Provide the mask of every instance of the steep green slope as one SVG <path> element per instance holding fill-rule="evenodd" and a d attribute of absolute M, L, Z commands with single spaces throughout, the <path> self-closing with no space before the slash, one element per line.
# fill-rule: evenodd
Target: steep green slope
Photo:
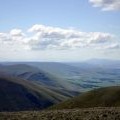
<path fill-rule="evenodd" d="M 120 106 L 120 86 L 115 86 L 113 87 L 109 87 L 96 89 L 82 94 L 79 96 L 72 99 L 59 104 L 52 107 L 49 109 L 66 109 L 81 108 L 96 107 L 116 107 Z"/>
<path fill-rule="evenodd" d="M 68 99 L 69 98 L 61 94 L 59 94 L 55 92 L 41 86 L 33 83 L 29 81 L 13 77 L 6 74 L 0 73 L 0 111 L 18 111 L 29 110 L 42 109 L 64 100 Z"/>

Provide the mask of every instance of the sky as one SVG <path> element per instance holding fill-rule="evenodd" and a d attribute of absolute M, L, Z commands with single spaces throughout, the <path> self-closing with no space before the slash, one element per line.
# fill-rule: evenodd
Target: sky
<path fill-rule="evenodd" d="M 120 0 L 8 0 L 0 0 L 0 61 L 79 61 L 96 58 L 101 59 L 111 59 L 120 60 L 120 4 Z"/>

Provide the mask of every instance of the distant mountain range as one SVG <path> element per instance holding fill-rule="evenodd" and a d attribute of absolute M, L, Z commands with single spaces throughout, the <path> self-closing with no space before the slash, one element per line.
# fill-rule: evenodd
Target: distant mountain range
<path fill-rule="evenodd" d="M 106 68 L 112 68 L 110 69 L 115 68 L 116 68 L 120 69 L 120 60 L 115 60 L 101 59 L 92 59 L 82 62 L 72 62 L 69 64 L 77 67 L 81 67 L 81 66 L 86 68 L 87 67 L 100 67 L 106 69 L 104 68 L 108 69 Z"/>

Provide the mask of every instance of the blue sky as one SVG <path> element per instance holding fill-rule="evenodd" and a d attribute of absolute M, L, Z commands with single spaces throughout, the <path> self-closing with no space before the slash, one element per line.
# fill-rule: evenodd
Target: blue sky
<path fill-rule="evenodd" d="M 108 0 L 10 0 L 12 1 L 4 0 L 0 0 L 0 42 L 1 43 L 0 50 L 0 55 L 1 61 L 7 60 L 8 61 L 24 60 L 45 61 L 77 61 L 86 59 L 97 58 L 120 59 L 119 52 L 120 54 L 120 34 L 119 36 L 120 30 L 120 0 L 112 0 L 109 3 Z"/>

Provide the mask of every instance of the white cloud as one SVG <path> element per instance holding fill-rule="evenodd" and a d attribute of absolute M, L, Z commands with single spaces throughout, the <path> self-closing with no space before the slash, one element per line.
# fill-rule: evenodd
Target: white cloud
<path fill-rule="evenodd" d="M 10 40 L 8 34 L 6 33 L 0 33 L 0 42 L 7 41 L 9 41 Z"/>
<path fill-rule="evenodd" d="M 22 30 L 18 29 L 14 29 L 10 31 L 10 35 L 15 36 L 24 36 L 24 32 L 23 34 Z"/>
<path fill-rule="evenodd" d="M 0 44 L 8 44 L 12 46 L 10 47 L 14 47 L 14 49 L 22 48 L 23 49 L 35 50 L 54 49 L 60 49 L 58 50 L 67 49 L 71 49 L 88 48 L 94 49 L 98 48 L 101 49 L 106 48 L 117 49 L 118 47 L 114 47 L 116 43 L 119 46 L 119 43 L 115 40 L 115 36 L 109 33 L 97 32 L 82 32 L 78 30 L 68 29 L 59 28 L 57 27 L 53 27 L 41 25 L 34 25 L 29 29 L 27 30 L 26 34 L 21 31 L 23 30 L 18 29 L 14 29 L 12 30 L 8 33 L 0 33 Z M 112 47 L 107 47 L 110 46 Z"/>
<path fill-rule="evenodd" d="M 28 31 L 34 33 L 34 36 L 30 38 L 32 39 L 28 41 L 28 43 L 31 47 L 33 49 L 42 49 L 46 48 L 61 49 L 68 49 L 83 48 L 87 48 L 93 46 L 93 45 L 100 46 L 106 43 L 112 44 L 112 40 L 114 39 L 114 35 L 108 34 L 110 33 L 94 32 L 82 32 L 77 30 L 69 29 L 64 29 L 55 27 L 51 27 L 42 25 L 35 25 L 28 30 Z"/>
<path fill-rule="evenodd" d="M 103 11 L 109 11 L 116 10 L 120 10 L 120 0 L 90 0 L 88 1 L 92 3 L 94 7 L 101 7 Z"/>

